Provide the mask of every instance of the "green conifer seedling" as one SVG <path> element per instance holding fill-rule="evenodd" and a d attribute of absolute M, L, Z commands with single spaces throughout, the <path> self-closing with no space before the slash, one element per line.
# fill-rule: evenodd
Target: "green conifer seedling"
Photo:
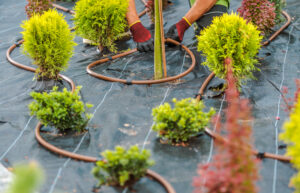
<path fill-rule="evenodd" d="M 33 59 L 33 64 L 38 66 L 36 73 L 38 77 L 42 77 L 45 79 L 58 79 L 59 72 L 67 68 L 69 60 L 73 53 L 73 46 L 77 45 L 73 42 L 74 36 L 70 31 L 69 27 L 67 23 L 64 19 L 64 16 L 55 10 L 50 10 L 41 15 L 35 14 L 28 20 L 24 22 L 21 26 L 24 30 L 22 33 L 24 40 L 22 48 L 24 53 Z"/>
<path fill-rule="evenodd" d="M 117 40 L 118 36 L 125 32 L 125 30 L 128 26 L 125 18 L 128 8 L 128 0 L 79 0 L 76 4 L 74 9 L 75 11 L 74 22 L 77 34 L 82 37 L 90 40 L 96 44 L 100 48 L 107 47 L 111 51 L 116 51 L 116 49 L 114 41 Z"/>
<path fill-rule="evenodd" d="M 215 17 L 211 25 L 205 29 L 201 31 L 198 37 L 198 51 L 202 51 L 204 56 L 206 57 L 206 61 L 203 64 L 209 67 L 210 70 L 215 73 L 216 76 L 225 79 L 227 72 L 226 66 L 224 64 L 225 59 L 228 58 L 232 59 L 233 73 L 239 84 L 244 80 L 248 78 L 253 78 L 252 72 L 255 70 L 259 70 L 255 65 L 257 62 L 256 56 L 261 46 L 260 44 L 262 37 L 257 29 L 257 27 L 250 23 L 245 20 L 236 14 L 232 13 L 233 14 L 225 14 L 220 17 Z"/>
<path fill-rule="evenodd" d="M 300 193 L 300 123 L 300 95 L 298 95 L 297 103 L 296 104 L 290 115 L 290 119 L 284 124 L 283 128 L 284 132 L 280 135 L 280 138 L 288 144 L 287 151 L 287 155 L 291 157 L 291 161 L 293 165 L 298 171 L 298 172 L 291 180 L 291 184 L 296 188 L 295 193 Z"/>

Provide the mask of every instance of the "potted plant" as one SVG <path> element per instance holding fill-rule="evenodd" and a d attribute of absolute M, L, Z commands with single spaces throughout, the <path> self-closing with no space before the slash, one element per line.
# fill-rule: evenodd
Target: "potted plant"
<path fill-rule="evenodd" d="M 104 47 L 107 47 L 111 52 L 116 52 L 116 47 L 114 41 L 117 40 L 118 36 L 125 32 L 127 26 L 127 22 L 125 17 L 127 12 L 128 6 L 128 0 L 109 0 L 111 1 L 103 0 L 79 0 L 76 4 L 74 10 L 75 10 L 74 21 L 76 32 L 78 35 L 93 42 L 93 44 L 97 45 L 100 51 L 103 51 Z"/>
<path fill-rule="evenodd" d="M 76 44 L 73 40 L 75 35 L 71 32 L 67 23 L 64 19 L 64 16 L 55 10 L 49 10 L 42 15 L 38 14 L 33 15 L 30 19 L 24 22 L 21 26 L 24 30 L 22 33 L 24 41 L 22 48 L 24 53 L 28 56 L 33 59 L 33 64 L 37 65 L 36 74 L 36 78 L 43 85 L 36 85 L 36 91 L 41 91 L 51 89 L 56 83 L 55 81 L 59 80 L 59 73 L 68 67 L 68 61 L 73 53 L 73 48 Z"/>
<path fill-rule="evenodd" d="M 276 13 L 275 12 L 275 4 L 267 0 L 243 0 L 242 3 L 241 7 L 239 7 L 237 11 L 239 12 L 240 16 L 247 20 L 247 21 L 251 22 L 257 26 L 260 31 L 264 34 L 268 34 L 271 29 L 271 28 L 275 26 Z"/>
<path fill-rule="evenodd" d="M 300 145 L 300 134 L 299 136 L 300 128 L 300 123 L 299 125 L 300 117 L 300 100 L 299 89 L 298 87 L 298 91 L 296 94 L 297 98 L 296 103 L 290 115 L 289 121 L 285 122 L 283 129 L 284 131 L 280 136 L 281 139 L 288 144 L 287 148 L 287 152 L 286 154 L 291 157 L 291 161 L 294 167 L 298 172 L 291 180 L 291 185 L 295 188 L 296 192 L 300 192 L 300 153 L 299 149 Z"/>
<path fill-rule="evenodd" d="M 89 120 L 93 115 L 86 113 L 86 109 L 92 107 L 92 105 L 87 103 L 85 104 L 79 99 L 81 98 L 78 94 L 81 87 L 77 87 L 73 93 L 64 88 L 62 92 L 58 92 L 56 87 L 54 87 L 51 93 L 43 92 L 45 93 L 32 92 L 31 95 L 35 100 L 29 106 L 30 114 L 37 116 L 37 119 L 40 120 L 43 125 L 48 126 L 46 125 L 52 126 L 56 128 L 61 131 L 71 130 L 77 132 L 83 132 Z"/>
<path fill-rule="evenodd" d="M 224 64 L 226 59 L 231 61 L 231 63 L 233 74 L 237 81 L 237 85 L 241 85 L 242 81 L 253 77 L 252 71 L 256 70 L 260 70 L 254 65 L 258 62 L 256 56 L 261 46 L 260 44 L 262 37 L 256 26 L 234 13 L 230 14 L 225 14 L 220 17 L 215 17 L 211 25 L 205 29 L 201 31 L 199 36 L 197 37 L 198 41 L 198 51 L 202 51 L 204 56 L 206 57 L 206 61 L 203 64 L 207 66 L 217 77 L 225 79 L 227 72 L 227 68 Z"/>
<path fill-rule="evenodd" d="M 147 150 L 141 150 L 136 146 L 132 146 L 126 151 L 123 147 L 117 146 L 114 151 L 107 150 L 102 153 L 101 154 L 104 160 L 96 162 L 95 168 L 93 168 L 92 172 L 94 176 L 98 181 L 98 186 L 105 185 L 117 186 L 122 188 L 127 187 L 132 185 L 141 178 L 146 175 L 147 170 L 150 166 L 154 165 L 154 161 L 149 159 L 150 157 L 150 152 Z"/>
<path fill-rule="evenodd" d="M 154 123 L 152 129 L 157 132 L 160 137 L 166 141 L 171 144 L 183 144 L 203 130 L 209 123 L 211 118 L 215 112 L 212 108 L 206 113 L 202 111 L 205 107 L 202 101 L 198 101 L 194 99 L 189 98 L 178 101 L 174 98 L 173 100 L 174 108 L 171 108 L 171 106 L 168 102 L 153 109 L 152 112 Z"/>
<path fill-rule="evenodd" d="M 25 10 L 28 18 L 29 18 L 35 14 L 42 14 L 46 11 L 47 11 L 52 8 L 52 4 L 53 0 L 27 0 L 28 2 L 29 3 L 25 6 Z"/>

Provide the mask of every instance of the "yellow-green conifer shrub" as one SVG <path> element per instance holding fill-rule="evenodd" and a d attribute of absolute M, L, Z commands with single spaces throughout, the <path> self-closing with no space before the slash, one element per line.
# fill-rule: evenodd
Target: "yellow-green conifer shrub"
<path fill-rule="evenodd" d="M 106 47 L 112 51 L 116 51 L 116 48 L 114 42 L 118 37 L 118 36 L 124 32 L 127 27 L 127 22 L 125 18 L 128 8 L 128 0 L 79 0 L 76 4 L 74 9 L 75 11 L 74 22 L 76 29 L 76 33 L 80 36 L 86 39 L 92 40 L 97 46 L 101 47 Z"/>
<path fill-rule="evenodd" d="M 295 168 L 299 171 L 300 171 L 300 124 L 300 98 L 299 96 L 297 102 L 291 114 L 289 121 L 286 122 L 283 127 L 284 132 L 280 135 L 280 138 L 288 144 L 287 150 L 286 154 L 292 158 L 291 162 L 292 162 Z M 300 193 L 300 172 L 297 173 L 291 180 L 291 184 L 296 188 L 295 193 Z"/>
<path fill-rule="evenodd" d="M 76 44 L 73 40 L 75 35 L 71 32 L 67 23 L 64 19 L 64 16 L 55 10 L 49 10 L 42 15 L 34 14 L 30 19 L 25 21 L 21 26 L 24 30 L 22 33 L 23 34 L 24 42 L 22 47 L 24 53 L 33 59 L 33 64 L 37 65 L 38 67 L 36 72 L 38 76 L 45 78 L 52 79 L 58 79 L 59 72 L 67 68 L 69 60 L 73 53 L 73 48 Z"/>
<path fill-rule="evenodd" d="M 206 60 L 203 64 L 208 66 L 211 71 L 215 73 L 217 77 L 221 78 L 225 78 L 227 73 L 226 67 L 224 64 L 224 60 L 228 58 L 232 59 L 232 64 L 234 77 L 238 80 L 238 83 L 248 78 L 253 78 L 252 72 L 259 69 L 254 65 L 257 63 L 257 59 L 255 57 L 261 47 L 260 43 L 262 39 L 262 37 L 257 29 L 257 27 L 243 19 L 235 13 L 225 14 L 219 17 L 215 17 L 211 25 L 205 29 L 201 31 L 198 37 L 198 51 L 202 51 L 204 56 L 206 57 Z"/>

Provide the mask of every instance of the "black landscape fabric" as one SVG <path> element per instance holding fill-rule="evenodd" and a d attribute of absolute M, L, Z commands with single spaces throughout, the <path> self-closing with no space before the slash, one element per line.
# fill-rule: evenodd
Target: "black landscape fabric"
<path fill-rule="evenodd" d="M 196 41 L 192 27 L 186 33 L 183 43 L 193 50 L 197 58 L 197 66 L 189 75 L 176 82 L 149 86 L 145 85 L 127 85 L 100 80 L 90 76 L 86 72 L 86 65 L 100 58 L 95 47 L 83 45 L 81 37 L 75 37 L 77 44 L 74 55 L 69 62 L 69 68 L 63 73 L 72 79 L 76 85 L 82 85 L 81 96 L 84 101 L 95 105 L 90 111 L 95 115 L 89 124 L 89 133 L 77 136 L 64 136 L 56 137 L 46 134 L 42 134 L 50 143 L 69 151 L 73 151 L 77 148 L 77 153 L 93 156 L 100 156 L 99 153 L 107 149 L 112 149 L 117 145 L 128 147 L 135 144 L 151 151 L 153 159 L 156 163 L 151 169 L 157 172 L 169 181 L 174 187 L 178 193 L 189 193 L 193 191 L 192 182 L 193 176 L 197 176 L 197 164 L 210 161 L 214 151 L 212 141 L 210 137 L 203 135 L 192 141 L 188 147 L 178 147 L 160 144 L 156 133 L 151 130 L 152 120 L 151 109 L 165 102 L 169 102 L 174 98 L 180 99 L 194 96 L 210 72 L 200 65 L 202 60 L 196 49 Z M 0 143 L 0 161 L 5 167 L 10 167 L 17 163 L 29 160 L 36 160 L 41 164 L 45 171 L 47 178 L 40 192 L 47 193 L 73 192 L 82 193 L 91 192 L 92 187 L 97 184 L 90 172 L 94 164 L 81 162 L 58 156 L 46 150 L 37 143 L 34 136 L 34 129 L 38 121 L 29 115 L 27 106 L 32 100 L 29 94 L 34 83 L 34 74 L 18 68 L 10 64 L 6 59 L 6 51 L 17 39 L 22 38 L 20 25 L 26 18 L 24 8 L 26 0 L 0 0 Z M 283 122 L 288 118 L 279 92 L 266 80 L 265 76 L 279 86 L 287 86 L 290 91 L 287 97 L 292 97 L 295 89 L 295 79 L 299 78 L 300 44 L 300 0 L 287 0 L 287 5 L 285 9 L 293 18 L 293 23 L 268 46 L 261 49 L 259 57 L 263 58 L 260 66 L 261 72 L 255 73 L 256 80 L 250 80 L 242 88 L 242 96 L 249 99 L 253 107 L 252 113 L 255 119 L 252 125 L 257 151 L 284 154 L 286 149 L 276 148 L 283 144 L 277 137 L 281 130 Z M 99 66 L 93 70 L 109 76 L 126 78 L 145 79 L 151 79 L 153 75 L 153 53 L 136 53 Z M 260 193 L 290 193 L 294 190 L 289 187 L 289 179 L 295 172 L 290 164 L 283 163 L 268 159 L 261 161 L 260 172 L 261 178 L 258 184 Z M 191 62 L 190 57 L 179 48 L 167 48 L 168 75 L 175 75 L 187 69 Z M 189 8 L 188 1 L 172 0 L 173 4 L 164 12 L 165 30 L 179 20 Z M 207 108 L 214 107 L 222 116 L 227 105 L 223 97 L 209 89 L 203 101 Z M 166 192 L 158 183 L 144 178 L 133 187 L 137 192 L 150 193 Z M 31 66 L 31 61 L 17 48 L 12 54 L 13 59 L 23 64 Z M 118 43 L 120 49 L 135 48 L 133 39 Z M 241 0 L 231 0 L 230 10 L 236 11 L 241 4 Z M 107 187 L 103 187 L 100 191 L 110 193 L 123 192 L 123 190 Z M 148 16 L 143 16 L 141 20 L 148 28 L 150 24 Z M 72 8 L 75 3 L 69 2 L 58 2 L 63 6 Z M 140 1 L 136 0 L 138 12 L 143 10 L 143 5 Z M 72 26 L 71 15 L 63 12 L 71 27 Z M 209 86 L 217 85 L 223 81 L 215 79 Z M 280 120 L 275 119 L 280 116 Z"/>

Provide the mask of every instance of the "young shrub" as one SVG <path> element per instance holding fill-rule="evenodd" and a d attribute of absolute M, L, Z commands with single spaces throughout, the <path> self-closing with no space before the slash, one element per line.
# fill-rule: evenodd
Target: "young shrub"
<path fill-rule="evenodd" d="M 124 33 L 127 26 L 127 22 L 125 18 L 128 8 L 128 0 L 79 0 L 76 4 L 74 9 L 75 11 L 74 22 L 77 34 L 82 37 L 90 40 L 99 46 L 100 50 L 106 47 L 110 50 L 115 52 L 116 50 L 115 44 L 114 42 L 120 34 Z"/>
<path fill-rule="evenodd" d="M 33 15 L 30 19 L 24 22 L 21 26 L 24 30 L 22 33 L 23 34 L 24 42 L 22 46 L 23 52 L 34 60 L 33 63 L 38 66 L 36 73 L 39 79 L 41 77 L 44 79 L 58 79 L 59 72 L 67 68 L 69 60 L 73 53 L 73 46 L 77 45 L 73 42 L 74 34 L 70 32 L 69 26 L 65 20 L 63 15 L 59 13 L 55 10 L 50 10 L 41 15 L 37 14 Z"/>
<path fill-rule="evenodd" d="M 106 184 L 106 185 L 119 186 L 123 187 L 130 186 L 141 178 L 146 174 L 147 170 L 150 166 L 154 165 L 154 160 L 149 160 L 150 156 L 150 152 L 147 150 L 141 150 L 136 146 L 131 146 L 127 151 L 123 147 L 117 146 L 113 152 L 108 150 L 100 154 L 103 156 L 104 161 L 97 161 L 96 166 L 92 171 L 94 177 L 99 181 L 98 185 L 100 186 Z"/>
<path fill-rule="evenodd" d="M 257 26 L 260 31 L 264 34 L 269 32 L 271 28 L 275 26 L 275 20 L 276 16 L 275 9 L 275 5 L 267 0 L 243 0 L 242 3 L 241 7 L 239 7 L 237 11 L 239 12 L 240 16 L 247 20 L 247 21 L 251 22 Z"/>
<path fill-rule="evenodd" d="M 70 129 L 75 131 L 80 132 L 84 130 L 89 120 L 93 115 L 86 113 L 86 109 L 93 106 L 90 104 L 85 104 L 79 99 L 81 98 L 78 94 L 81 87 L 77 87 L 74 93 L 70 92 L 65 87 L 62 92 L 58 92 L 56 87 L 54 87 L 51 93 L 45 93 L 47 92 L 42 93 L 32 92 L 31 95 L 35 100 L 29 106 L 30 114 L 37 116 L 37 119 L 41 121 L 42 124 L 52 126 L 62 131 Z"/>
<path fill-rule="evenodd" d="M 293 165 L 298 171 L 298 173 L 291 179 L 291 183 L 295 189 L 296 191 L 295 190 L 296 193 L 300 192 L 300 140 L 300 134 L 299 136 L 300 130 L 300 123 L 299 125 L 300 119 L 300 96 L 298 95 L 297 94 L 298 98 L 290 116 L 290 117 L 289 121 L 285 122 L 283 129 L 284 131 L 280 136 L 281 139 L 288 144 L 287 151 L 287 155 L 291 157 L 291 161 Z"/>
<path fill-rule="evenodd" d="M 14 168 L 14 178 L 12 183 L 6 192 L 7 193 L 35 193 L 43 181 L 44 177 L 44 176 L 43 172 L 37 163 L 33 162 L 30 163 L 26 165 L 20 165 Z"/>
<path fill-rule="evenodd" d="M 252 133 L 251 127 L 252 119 L 248 99 L 240 99 L 238 91 L 236 87 L 236 82 L 231 71 L 229 69 L 229 74 L 227 80 L 228 84 L 228 88 L 226 91 L 226 97 L 228 102 L 228 106 L 226 112 L 226 120 L 224 124 L 221 124 L 220 118 L 217 124 L 219 133 L 226 133 L 226 138 L 227 142 L 222 142 L 215 139 L 216 152 L 213 157 L 212 162 L 204 164 L 200 164 L 198 167 L 198 172 L 199 176 L 194 178 L 193 183 L 194 188 L 194 193 L 257 193 L 256 182 L 258 179 L 258 161 L 252 153 L 252 141 L 251 137 Z M 220 131 L 221 127 L 225 132 Z"/>
<path fill-rule="evenodd" d="M 239 85 L 243 79 L 244 80 L 248 78 L 253 78 L 252 72 L 255 70 L 259 70 L 255 65 L 257 62 L 256 55 L 261 47 L 260 43 L 262 39 L 262 37 L 256 27 L 252 24 L 247 22 L 236 14 L 233 13 L 229 15 L 227 13 L 220 17 L 215 17 L 211 25 L 205 29 L 201 31 L 200 36 L 198 36 L 198 51 L 202 51 L 204 56 L 206 56 L 206 60 L 203 64 L 208 66 L 210 70 L 214 72 L 218 78 L 226 78 L 227 70 L 224 64 L 224 61 L 227 57 L 233 60 L 232 64 L 234 77 L 236 78 Z"/>
<path fill-rule="evenodd" d="M 154 122 L 152 129 L 158 133 L 160 137 L 167 139 L 169 143 L 179 143 L 188 141 L 192 137 L 196 135 L 206 127 L 210 121 L 211 118 L 215 112 L 212 107 L 208 113 L 203 112 L 204 106 L 203 101 L 198 101 L 194 99 L 189 98 L 178 101 L 175 98 L 172 100 L 174 104 L 174 108 L 172 109 L 170 103 L 165 103 L 157 107 L 152 110 L 152 114 Z"/>
<path fill-rule="evenodd" d="M 53 0 L 27 0 L 28 2 L 29 3 L 25 6 L 25 10 L 28 18 L 32 18 L 30 17 L 34 15 L 32 14 L 40 14 L 40 15 L 52 8 L 52 4 Z"/>
<path fill-rule="evenodd" d="M 280 23 L 283 19 L 281 14 L 282 10 L 285 6 L 286 4 L 286 0 L 270 0 L 271 3 L 274 3 L 275 7 L 276 19 L 276 23 Z"/>

